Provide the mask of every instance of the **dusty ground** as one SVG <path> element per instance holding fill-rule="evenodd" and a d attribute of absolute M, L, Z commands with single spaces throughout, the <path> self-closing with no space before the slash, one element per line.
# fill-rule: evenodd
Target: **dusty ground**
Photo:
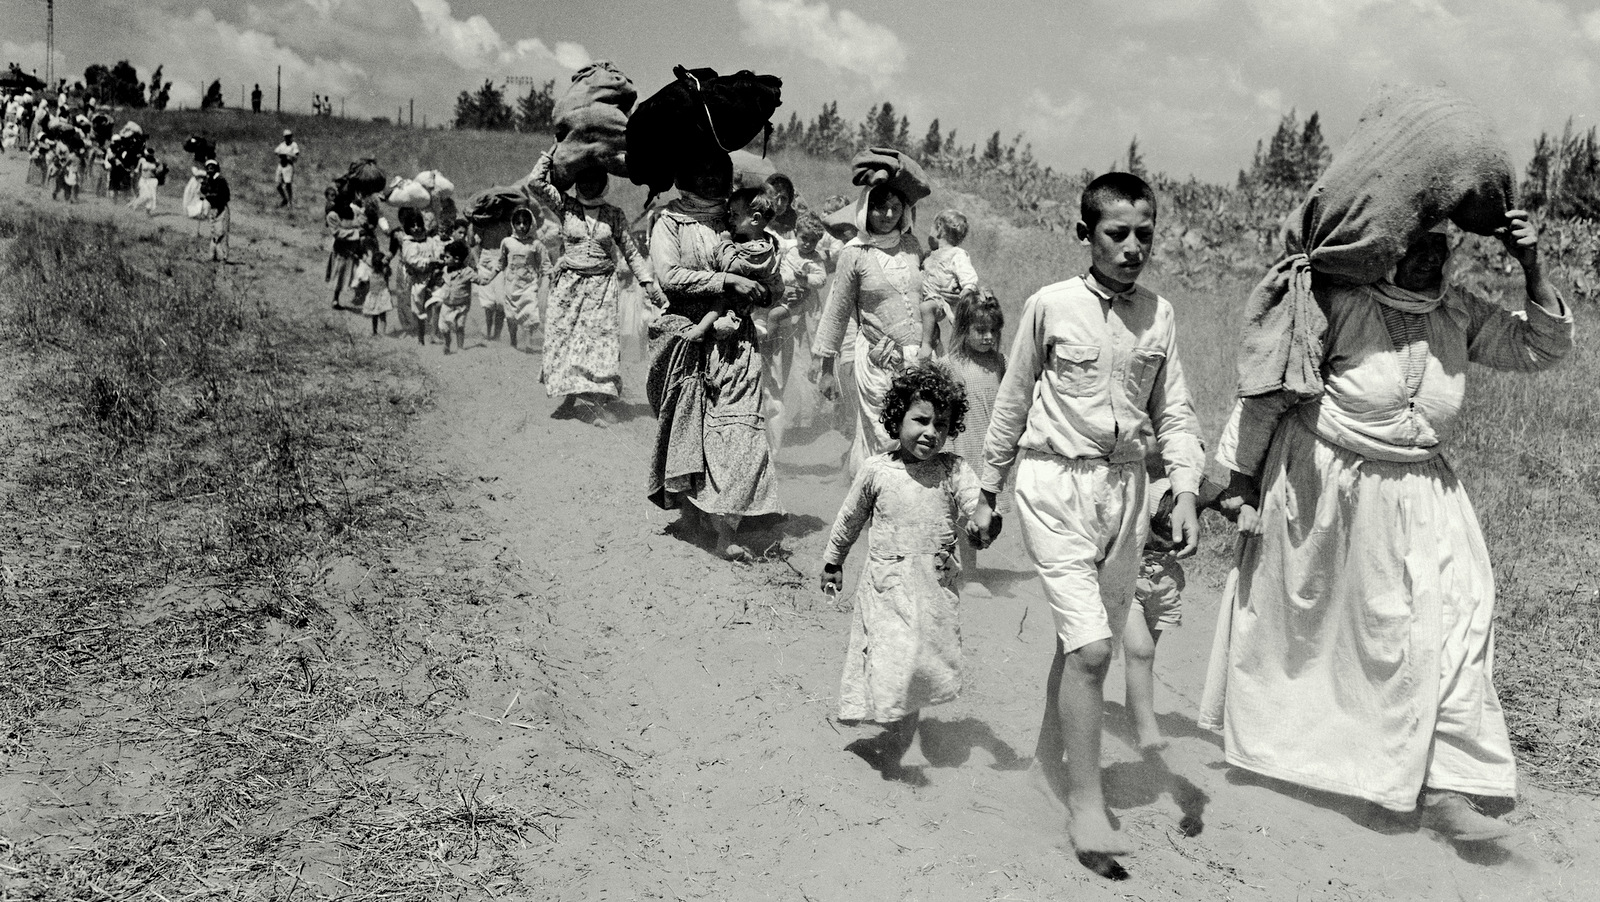
<path fill-rule="evenodd" d="M 447 357 L 404 336 L 369 338 L 364 318 L 327 311 L 318 221 L 303 210 L 294 223 L 270 211 L 235 212 L 237 274 L 312 317 L 345 317 L 352 338 L 417 356 L 433 381 L 435 404 L 414 430 L 410 455 L 420 470 L 455 475 L 425 538 L 321 564 L 330 593 L 346 603 L 324 658 L 347 657 L 429 715 L 430 729 L 394 741 L 391 755 L 362 765 L 367 780 L 446 793 L 462 787 L 533 814 L 531 829 L 492 864 L 457 855 L 459 871 L 514 873 L 518 880 L 481 880 L 485 897 L 521 882 L 510 898 L 787 900 L 924 899 L 1589 899 L 1600 885 L 1600 804 L 1529 787 L 1510 818 L 1519 834 L 1507 844 L 1458 849 L 1416 830 L 1414 821 L 1262 780 L 1223 765 L 1218 738 L 1193 725 L 1229 539 L 1214 532 L 1192 574 L 1184 624 L 1160 645 L 1157 706 L 1172 743 L 1163 767 L 1142 763 L 1123 724 L 1119 676 L 1107 687 L 1106 773 L 1111 805 L 1139 850 L 1125 860 L 1131 879 L 1109 883 L 1081 869 L 1064 841 L 1063 811 L 1029 768 L 1052 641 L 1049 615 L 1013 530 L 981 559 L 994 598 L 967 598 L 962 616 L 969 688 L 958 702 L 925 712 L 923 738 L 907 760 L 928 778 L 925 788 L 884 781 L 842 748 L 861 733 L 831 721 L 855 567 L 839 607 L 814 590 L 821 545 L 845 487 L 835 468 L 844 446 L 837 434 L 794 430 L 779 460 L 788 519 L 750 530 L 767 554 L 752 566 L 718 561 L 642 498 L 653 421 L 642 399 L 640 362 L 629 361 L 626 420 L 607 429 L 549 416 L 555 407 L 537 382 L 539 354 L 485 341 L 475 318 L 466 352 Z M 71 819 L 50 812 L 51 796 L 105 811 L 157 811 L 161 761 L 126 749 L 94 761 L 124 774 L 112 790 L 68 785 L 86 763 L 61 759 L 72 747 L 40 742 L 14 760 L 0 787 L 9 798 L 3 827 L 13 842 L 67 827 Z M 282 862 L 307 887 L 337 897 L 354 849 L 308 843 L 299 861 Z M 165 188 L 158 228 L 191 229 L 174 211 L 179 185 Z M 191 706 L 225 701 L 226 679 L 195 683 Z M 417 587 L 451 581 L 471 603 L 440 604 Z M 15 197 L 23 190 L 15 156 L 0 164 L 0 184 Z M 86 204 L 88 216 L 112 212 L 102 202 Z M 264 645 L 297 641 L 288 629 Z"/>

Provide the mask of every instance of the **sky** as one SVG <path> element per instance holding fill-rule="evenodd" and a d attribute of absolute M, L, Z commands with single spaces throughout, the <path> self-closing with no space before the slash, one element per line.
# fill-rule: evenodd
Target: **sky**
<path fill-rule="evenodd" d="M 938 0 L 75 0 L 56 0 L 56 69 L 79 79 L 87 65 L 129 59 L 144 79 L 159 64 L 174 83 L 173 102 L 193 106 L 210 80 L 221 79 L 229 105 L 239 104 L 239 86 L 260 83 L 272 108 L 277 67 L 282 65 L 284 109 L 308 112 L 313 92 L 333 95 L 351 116 L 393 116 L 400 105 L 415 100 L 418 122 L 449 120 L 457 92 L 511 77 L 557 80 L 558 92 L 575 69 L 600 58 L 617 62 L 646 97 L 670 81 L 673 64 L 776 74 L 785 80 L 779 118 L 814 118 L 824 103 L 837 99 L 842 116 L 857 121 L 882 100 L 909 116 L 918 140 L 935 117 L 963 143 L 982 143 L 997 129 L 1007 143 L 1019 132 L 1041 162 L 1065 170 L 1106 169 L 1137 136 L 1147 167 L 1174 175 L 1229 182 L 1286 113 L 1319 112 L 1335 149 L 1379 86 L 1388 82 L 1443 83 L 1480 104 L 1495 121 L 1519 166 L 1541 132 L 1559 132 L 1570 117 L 1583 130 L 1600 118 L 1600 0 L 1020 0 L 1013 2 Z M 44 64 L 44 0 L 0 0 L 0 60 L 42 72 Z"/>

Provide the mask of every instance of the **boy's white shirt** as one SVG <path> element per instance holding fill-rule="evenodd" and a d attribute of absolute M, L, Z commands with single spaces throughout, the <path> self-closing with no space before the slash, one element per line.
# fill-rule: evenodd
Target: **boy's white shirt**
<path fill-rule="evenodd" d="M 1173 313 L 1170 303 L 1139 285 L 1117 294 L 1087 274 L 1042 288 L 1026 301 L 995 403 L 985 443 L 983 489 L 998 492 L 1015 463 L 1019 447 L 1073 459 L 1103 459 L 1116 464 L 1143 462 L 1152 440 L 1160 450 L 1175 492 L 1197 492 L 1205 458 L 1199 429 L 1177 351 Z"/>

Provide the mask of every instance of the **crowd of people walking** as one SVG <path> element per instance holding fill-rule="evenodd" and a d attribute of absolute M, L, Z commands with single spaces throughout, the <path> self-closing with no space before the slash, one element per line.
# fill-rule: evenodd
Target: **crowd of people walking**
<path fill-rule="evenodd" d="M 1106 814 L 1100 767 L 1102 693 L 1114 646 L 1126 650 L 1128 706 L 1141 750 L 1158 755 L 1165 744 L 1154 716 L 1153 661 L 1162 631 L 1181 620 L 1182 563 L 1200 544 L 1199 509 L 1212 506 L 1238 522 L 1238 558 L 1220 614 L 1200 723 L 1222 731 L 1228 762 L 1281 780 L 1422 814 L 1422 824 L 1455 841 L 1490 841 L 1508 832 L 1472 800 L 1515 795 L 1515 763 L 1492 679 L 1493 574 L 1474 512 L 1444 455 L 1460 421 L 1468 362 L 1519 372 L 1551 367 L 1572 348 L 1573 314 L 1542 273 L 1535 224 L 1510 202 L 1510 174 L 1475 109 L 1439 89 L 1387 94 L 1291 219 L 1286 254 L 1251 295 L 1241 347 L 1239 399 L 1209 461 L 1184 372 L 1172 303 L 1139 283 L 1155 247 L 1160 198 L 1139 176 L 1109 172 L 1084 186 L 1075 231 L 1090 265 L 1022 301 L 1008 352 L 1000 346 L 1007 313 L 962 246 L 974 226 L 960 210 L 940 210 L 918 238 L 919 208 L 935 187 L 913 156 L 891 147 L 863 150 L 839 176 L 850 191 L 810 204 L 783 173 L 750 178 L 724 150 L 675 156 L 669 200 L 651 204 L 644 232 L 608 199 L 608 166 L 552 147 L 520 182 L 459 212 L 442 174 L 390 181 L 357 165 L 324 195 L 333 306 L 369 315 L 377 335 L 395 312 L 405 333 L 459 350 L 475 301 L 490 341 L 542 333 L 540 378 L 559 416 L 607 427 L 621 398 L 624 348 L 649 328 L 646 393 L 656 421 L 645 494 L 723 558 L 748 561 L 744 521 L 783 513 L 776 458 L 794 421 L 826 419 L 851 439 L 841 470 L 851 483 L 821 559 L 820 590 L 840 593 L 850 548 L 871 525 L 841 680 L 838 719 L 884 728 L 849 748 L 888 779 L 917 780 L 901 763 L 916 738 L 921 708 L 956 698 L 962 685 L 958 598 L 981 587 L 977 559 L 1010 514 L 1037 569 L 1056 635 L 1035 759 L 1067 801 L 1072 844 L 1097 871 L 1130 846 Z M 94 111 L 73 113 L 25 96 L 5 104 L 5 147 L 31 147 L 44 180 L 74 200 L 86 160 L 104 160 L 112 195 L 139 180 L 135 207 L 153 212 L 164 171 L 133 122 L 113 133 Z M 1453 230 L 1498 236 L 1525 277 L 1526 301 L 1515 313 L 1456 289 L 1447 277 Z M 210 142 L 195 138 L 192 192 L 212 226 L 211 257 L 226 260 L 230 192 Z M 299 145 L 288 130 L 275 149 L 280 203 L 292 206 Z M 797 359 L 820 402 L 786 407 Z M 620 72 L 592 67 L 575 75 L 614 92 Z"/>

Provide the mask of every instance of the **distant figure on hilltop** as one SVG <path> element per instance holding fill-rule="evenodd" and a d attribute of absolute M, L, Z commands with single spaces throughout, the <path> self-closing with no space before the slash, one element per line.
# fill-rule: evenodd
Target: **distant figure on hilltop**
<path fill-rule="evenodd" d="M 261 112 L 262 98 L 263 94 L 260 88 L 259 84 L 255 84 L 250 96 L 251 102 L 252 112 L 257 114 Z"/>
<path fill-rule="evenodd" d="M 292 130 L 286 128 L 282 134 L 282 140 L 274 151 L 278 158 L 278 166 L 276 178 L 277 191 L 280 196 L 280 207 L 292 205 L 293 201 L 293 186 L 294 168 L 301 150 L 294 138 Z"/>

